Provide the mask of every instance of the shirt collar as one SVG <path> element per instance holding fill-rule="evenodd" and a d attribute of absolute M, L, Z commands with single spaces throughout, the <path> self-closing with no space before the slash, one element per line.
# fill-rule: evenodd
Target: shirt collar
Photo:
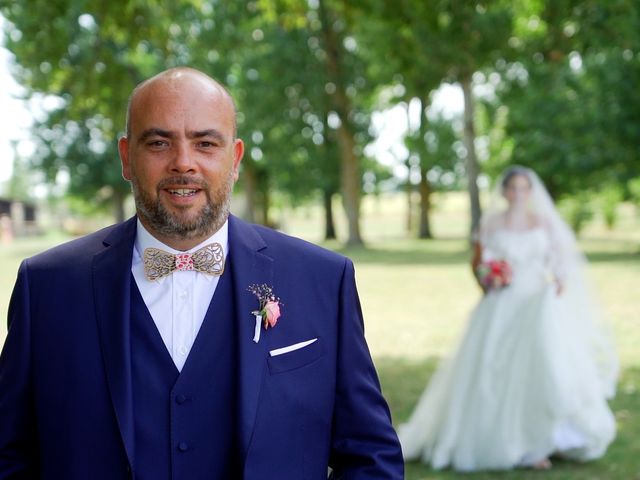
<path fill-rule="evenodd" d="M 228 218 L 220 229 L 207 239 L 194 247 L 185 252 L 177 250 L 165 244 L 154 237 L 144 226 L 138 217 L 137 222 L 136 238 L 134 245 L 134 253 L 133 260 L 134 264 L 142 261 L 142 256 L 145 249 L 151 247 L 163 250 L 173 254 L 186 253 L 192 253 L 206 245 L 212 243 L 219 243 L 222 247 L 226 261 L 228 254 L 229 245 L 228 238 Z M 215 276 L 204 274 L 199 274 L 203 277 L 212 282 Z M 158 280 L 162 282 L 166 276 Z"/>

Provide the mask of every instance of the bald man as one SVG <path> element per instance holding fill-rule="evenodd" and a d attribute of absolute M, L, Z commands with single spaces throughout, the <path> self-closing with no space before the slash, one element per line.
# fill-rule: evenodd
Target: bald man
<path fill-rule="evenodd" d="M 23 261 L 9 308 L 9 331 L 0 359 L 0 479 L 116 480 L 129 478 L 154 480 L 243 479 L 249 480 L 360 479 L 403 479 L 402 455 L 365 341 L 352 263 L 347 258 L 263 227 L 248 224 L 229 214 L 229 205 L 245 145 L 236 135 L 236 111 L 230 94 L 213 79 L 191 68 L 170 69 L 142 83 L 132 93 L 128 108 L 126 134 L 118 143 L 124 178 L 131 183 L 136 207 L 136 217 Z"/>

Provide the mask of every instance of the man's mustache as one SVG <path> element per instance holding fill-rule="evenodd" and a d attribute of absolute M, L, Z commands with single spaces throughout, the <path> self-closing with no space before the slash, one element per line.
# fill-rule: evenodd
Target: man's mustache
<path fill-rule="evenodd" d="M 186 176 L 177 176 L 171 177 L 164 179 L 158 183 L 157 188 L 158 190 L 166 188 L 170 186 L 179 186 L 181 185 L 196 186 L 202 189 L 208 189 L 209 186 L 207 182 L 202 179 L 198 177 L 192 176 Z"/>

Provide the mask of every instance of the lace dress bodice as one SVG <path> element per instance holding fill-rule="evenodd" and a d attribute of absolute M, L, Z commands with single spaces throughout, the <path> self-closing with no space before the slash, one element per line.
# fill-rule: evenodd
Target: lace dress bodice
<path fill-rule="evenodd" d="M 549 236 L 543 227 L 538 226 L 525 230 L 516 230 L 504 228 L 498 229 L 489 236 L 483 248 L 483 261 L 496 260 L 506 260 L 511 267 L 513 275 L 512 286 L 517 287 L 528 285 L 531 287 L 549 284 L 553 277 L 552 266 L 553 251 Z"/>

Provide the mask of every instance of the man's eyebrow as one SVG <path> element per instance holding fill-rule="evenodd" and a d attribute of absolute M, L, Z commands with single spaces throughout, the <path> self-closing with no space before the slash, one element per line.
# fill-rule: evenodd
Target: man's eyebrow
<path fill-rule="evenodd" d="M 138 140 L 139 143 L 141 143 L 153 136 L 157 136 L 165 138 L 173 138 L 174 136 L 172 132 L 158 128 L 151 128 L 142 132 Z"/>
<path fill-rule="evenodd" d="M 208 137 L 212 137 L 216 140 L 222 145 L 226 145 L 226 141 L 224 135 L 216 129 L 208 129 L 204 130 L 196 131 L 191 131 L 187 133 L 188 138 L 194 139 Z"/>

